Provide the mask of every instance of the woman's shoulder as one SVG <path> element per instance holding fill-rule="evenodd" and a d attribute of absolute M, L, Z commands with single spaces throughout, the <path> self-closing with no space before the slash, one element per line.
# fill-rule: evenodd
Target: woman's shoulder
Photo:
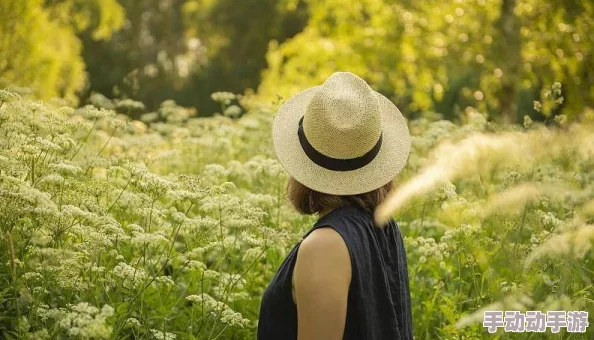
<path fill-rule="evenodd" d="M 340 253 L 344 249 L 346 245 L 343 238 L 338 231 L 333 228 L 317 228 L 307 235 L 301 242 L 299 249 L 299 253 L 306 253 L 316 255 L 320 255 L 320 253 Z"/>
<path fill-rule="evenodd" d="M 297 258 L 295 266 L 295 278 L 301 278 L 301 282 L 305 285 L 313 284 L 317 284 L 321 281 L 327 281 L 346 280 L 350 282 L 351 276 L 351 261 L 348 248 L 342 236 L 335 230 L 331 228 L 320 228 L 313 231 L 302 240 L 297 253 Z"/>

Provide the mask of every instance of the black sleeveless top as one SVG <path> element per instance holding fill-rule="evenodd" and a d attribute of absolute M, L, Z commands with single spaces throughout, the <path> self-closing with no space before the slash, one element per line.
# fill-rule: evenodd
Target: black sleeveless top
<path fill-rule="evenodd" d="M 401 233 L 393 218 L 383 229 L 374 226 L 372 215 L 359 207 L 345 206 L 331 211 L 317 220 L 310 231 L 305 234 L 304 238 L 317 228 L 330 227 L 337 231 L 342 237 L 350 253 L 352 269 L 352 275 L 348 296 L 346 320 L 343 340 L 412 340 L 412 317 L 406 254 Z M 300 242 L 292 249 L 283 262 L 263 295 L 260 311 L 257 340 L 297 340 L 297 310 L 292 298 L 292 275 Z"/>

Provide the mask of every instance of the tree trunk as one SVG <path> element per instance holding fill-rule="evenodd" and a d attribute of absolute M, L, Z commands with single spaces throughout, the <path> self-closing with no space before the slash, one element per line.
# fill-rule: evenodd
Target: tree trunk
<path fill-rule="evenodd" d="M 503 72 L 502 85 L 498 98 L 500 103 L 501 117 L 503 123 L 508 124 L 516 122 L 517 118 L 517 85 L 520 81 L 521 62 L 520 27 L 517 16 L 514 12 L 516 5 L 516 0 L 502 0 L 501 13 L 499 24 L 499 28 L 501 36 L 499 47 L 502 54 L 502 68 Z"/>

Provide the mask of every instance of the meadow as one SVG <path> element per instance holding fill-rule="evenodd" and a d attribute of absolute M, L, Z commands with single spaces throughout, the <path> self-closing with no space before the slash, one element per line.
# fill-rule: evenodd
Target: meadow
<path fill-rule="evenodd" d="M 212 94 L 222 111 L 211 117 L 195 117 L 195 112 L 165 100 L 155 112 L 145 112 L 143 103 L 92 96 L 89 105 L 74 109 L 58 99 L 41 101 L 0 89 L 0 337 L 7 339 L 255 339 L 261 294 L 288 250 L 315 223 L 315 216 L 302 216 L 293 211 L 284 194 L 288 175 L 274 157 L 271 141 L 271 124 L 275 110 L 256 106 L 246 112 L 231 103 L 235 94 L 222 92 Z M 592 339 L 594 331 L 591 325 L 586 333 L 487 333 L 482 326 L 482 310 L 585 310 L 594 316 L 594 111 L 587 109 L 575 119 L 549 115 L 561 97 L 560 84 L 553 84 L 535 108 L 544 116 L 541 123 L 526 117 L 523 125 L 498 125 L 474 108 L 465 110 L 456 124 L 431 111 L 408 121 L 413 143 L 407 166 L 395 181 L 396 190 L 378 211 L 379 218 L 394 217 L 402 230 L 407 248 L 413 307 L 414 334 L 419 339 Z M 129 118 L 129 112 L 141 112 L 139 121 Z"/>

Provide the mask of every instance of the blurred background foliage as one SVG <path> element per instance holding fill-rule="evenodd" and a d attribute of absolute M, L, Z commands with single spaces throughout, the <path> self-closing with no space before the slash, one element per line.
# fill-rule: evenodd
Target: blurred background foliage
<path fill-rule="evenodd" d="M 525 114 L 540 120 L 548 118 L 536 113 L 533 102 L 548 96 L 547 90 L 556 80 L 562 84 L 564 99 L 549 116 L 564 114 L 573 120 L 594 98 L 594 2 L 584 0 L 458 0 L 446 2 L 397 0 L 122 0 L 6 0 L 0 4 L 0 86 L 29 86 L 42 98 L 58 96 L 84 104 L 94 91 L 111 98 L 139 100 L 154 110 L 166 99 L 172 99 L 181 105 L 196 107 L 200 116 L 210 115 L 219 105 L 210 99 L 210 93 L 223 90 L 241 94 L 256 94 L 255 99 L 266 104 L 287 97 L 305 87 L 318 84 L 336 70 L 349 70 L 362 76 L 377 90 L 390 97 L 409 118 L 425 111 L 439 112 L 444 118 L 454 120 L 470 106 L 488 114 L 490 119 L 506 122 L 520 122 Z"/>
<path fill-rule="evenodd" d="M 109 39 L 113 32 L 121 28 L 125 19 L 124 10 L 116 0 L 9 0 L 0 2 L 0 75 L 3 85 L 13 84 L 30 86 L 37 91 L 40 97 L 58 96 L 73 99 L 83 87 L 87 78 L 85 74 L 85 61 L 82 56 L 83 46 L 78 34 L 86 31 L 93 40 Z"/>

